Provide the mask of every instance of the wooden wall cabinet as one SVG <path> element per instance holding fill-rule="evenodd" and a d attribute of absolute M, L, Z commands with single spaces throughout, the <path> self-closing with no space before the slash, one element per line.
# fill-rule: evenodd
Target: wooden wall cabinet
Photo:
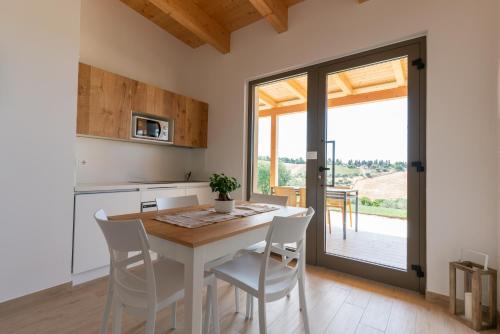
<path fill-rule="evenodd" d="M 131 94 L 134 81 L 130 79 L 104 71 L 100 69 L 83 64 L 79 64 L 78 100 L 77 121 L 77 134 L 82 134 L 91 136 L 106 137 L 120 139 L 130 139 L 131 129 Z"/>
<path fill-rule="evenodd" d="M 143 83 L 84 64 L 80 63 L 79 68 L 77 130 L 77 135 L 82 135 L 134 141 L 131 137 L 131 125 L 132 111 L 173 120 L 174 124 L 174 145 L 186 147 L 207 148 L 208 104 Z"/>
<path fill-rule="evenodd" d="M 186 97 L 178 97 L 175 99 L 173 111 L 175 109 L 174 122 L 175 129 L 174 132 L 174 143 L 177 145 L 191 147 L 207 147 L 208 104 Z"/>

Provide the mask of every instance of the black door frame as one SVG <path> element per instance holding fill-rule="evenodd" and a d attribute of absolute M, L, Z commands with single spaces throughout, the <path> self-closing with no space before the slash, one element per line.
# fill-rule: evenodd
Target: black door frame
<path fill-rule="evenodd" d="M 318 160 L 307 160 L 306 171 L 306 189 L 318 189 L 318 191 L 307 191 L 307 205 L 314 207 L 317 213 L 323 212 L 324 203 L 320 203 L 321 197 L 318 176 L 318 170 L 320 161 L 324 135 L 318 125 L 325 113 L 320 111 L 325 105 L 319 98 L 322 84 L 320 80 L 321 74 L 326 69 L 335 69 L 339 71 L 380 61 L 398 57 L 407 54 L 409 49 L 413 50 L 408 57 L 409 68 L 415 60 L 420 59 L 423 66 L 408 79 L 413 80 L 412 87 L 419 87 L 412 92 L 408 91 L 409 110 L 413 110 L 417 117 L 412 121 L 418 123 L 418 142 L 408 143 L 417 147 L 418 158 L 426 167 L 426 37 L 420 37 L 333 60 L 251 81 L 248 85 L 248 106 L 247 110 L 248 122 L 247 165 L 246 195 L 248 200 L 253 190 L 253 155 L 255 111 L 254 107 L 255 93 L 255 87 L 262 84 L 304 74 L 308 75 L 307 104 L 307 151 L 318 151 Z M 412 210 L 418 219 L 418 229 L 411 238 L 418 242 L 418 264 L 426 273 L 426 172 L 421 172 L 412 179 L 419 187 L 418 200 Z M 362 269 L 363 277 L 402 287 L 425 292 L 426 282 L 426 276 L 417 278 L 409 284 L 396 275 L 387 275 L 380 271 L 379 265 Z M 316 265 L 322 263 L 318 238 L 324 232 L 324 228 L 321 224 L 323 219 L 315 215 L 307 231 L 306 263 Z M 359 268 L 347 268 L 343 267 L 343 271 L 354 274 L 360 274 Z M 328 266 L 335 269 L 335 265 Z"/>

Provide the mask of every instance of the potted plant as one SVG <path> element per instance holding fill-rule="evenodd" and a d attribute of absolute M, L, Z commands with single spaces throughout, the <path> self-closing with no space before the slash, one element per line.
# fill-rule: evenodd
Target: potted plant
<path fill-rule="evenodd" d="M 210 178 L 210 186 L 213 192 L 219 192 L 218 198 L 215 199 L 214 203 L 215 211 L 221 213 L 228 213 L 234 210 L 235 204 L 234 200 L 230 198 L 230 193 L 235 190 L 241 187 L 238 181 L 233 177 L 229 177 L 223 174 L 213 174 Z"/>

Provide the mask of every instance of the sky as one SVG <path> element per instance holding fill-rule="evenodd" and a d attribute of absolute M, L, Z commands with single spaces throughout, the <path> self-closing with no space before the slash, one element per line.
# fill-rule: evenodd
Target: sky
<path fill-rule="evenodd" d="M 327 140 L 335 140 L 336 150 L 336 158 L 346 162 L 351 159 L 356 160 L 373 160 L 378 159 L 396 161 L 407 161 L 407 98 L 390 100 L 328 109 L 327 130 Z M 278 157 L 300 158 L 306 156 L 306 140 L 307 136 L 306 121 L 306 112 L 278 116 Z M 270 156 L 270 117 L 259 118 L 258 156 Z"/>

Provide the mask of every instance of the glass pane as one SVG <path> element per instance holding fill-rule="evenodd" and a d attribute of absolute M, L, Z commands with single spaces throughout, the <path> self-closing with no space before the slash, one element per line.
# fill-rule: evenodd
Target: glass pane
<path fill-rule="evenodd" d="M 256 158 L 254 162 L 253 189 L 255 193 L 286 197 L 288 206 L 306 206 L 306 160 L 307 138 L 307 76 L 299 76 L 271 82 L 255 87 L 256 105 L 255 109 L 257 114 L 255 128 L 254 154 Z"/>
<path fill-rule="evenodd" d="M 327 131 L 326 156 L 329 163 L 334 162 L 334 181 L 328 183 L 325 199 L 325 248 L 327 253 L 405 270 L 407 266 L 407 150 L 408 127 L 406 76 L 407 59 L 404 58 L 354 69 L 340 73 L 333 73 L 328 76 L 329 107 L 327 114 Z M 357 99 L 350 99 L 349 95 L 361 95 Z M 330 179 L 333 175 L 326 173 Z"/>

